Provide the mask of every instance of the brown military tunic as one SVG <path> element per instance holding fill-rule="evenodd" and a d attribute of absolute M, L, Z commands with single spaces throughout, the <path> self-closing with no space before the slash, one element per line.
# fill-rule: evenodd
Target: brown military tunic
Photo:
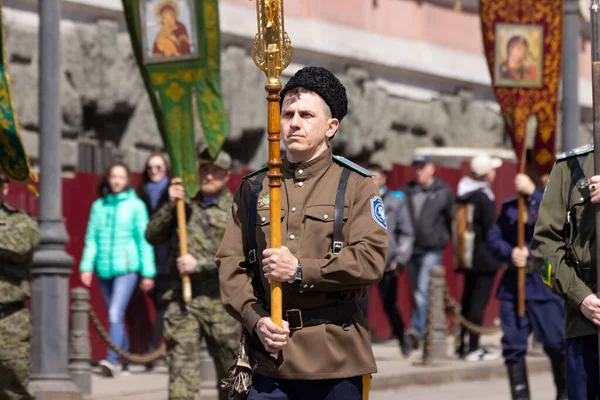
<path fill-rule="evenodd" d="M 299 259 L 303 272 L 303 283 L 283 283 L 283 310 L 296 309 L 310 309 L 334 305 L 339 299 L 356 300 L 363 296 L 367 287 L 379 281 L 384 271 L 388 241 L 388 235 L 383 225 L 377 222 L 376 214 L 372 209 L 372 201 L 378 197 L 378 191 L 372 179 L 356 173 L 350 173 L 345 199 L 343 235 L 343 249 L 337 255 L 332 252 L 334 208 L 337 189 L 343 167 L 333 161 L 331 151 L 327 151 L 315 159 L 304 163 L 294 164 L 284 160 L 281 192 L 282 242 Z M 294 379 L 331 379 L 357 376 L 376 372 L 376 365 L 372 351 L 367 321 L 361 312 L 357 311 L 352 318 L 350 329 L 345 329 L 339 324 L 325 324 L 308 327 L 292 332 L 277 360 L 266 352 L 258 340 L 252 341 L 252 354 L 259 364 L 257 373 L 271 378 Z M 245 251 L 248 247 L 248 209 L 251 199 L 251 182 L 243 181 L 235 194 L 232 212 L 226 232 L 216 257 L 220 277 L 221 299 L 227 310 L 251 332 L 260 318 L 270 315 L 254 294 Z M 263 250 L 270 246 L 269 188 L 265 177 L 257 206 L 256 231 L 258 261 L 260 266 Z M 261 271 L 261 280 L 269 303 L 269 284 Z"/>

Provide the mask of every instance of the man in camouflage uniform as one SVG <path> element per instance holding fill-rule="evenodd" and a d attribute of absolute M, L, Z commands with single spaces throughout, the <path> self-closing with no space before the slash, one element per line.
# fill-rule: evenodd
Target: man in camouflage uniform
<path fill-rule="evenodd" d="M 600 199 L 600 176 L 594 174 L 594 147 L 590 144 L 559 155 L 551 173 L 542 201 L 531 247 L 534 267 L 541 274 L 543 282 L 564 299 L 566 379 L 568 400 L 596 399 L 600 397 L 597 330 L 600 325 L 600 300 L 596 295 L 596 274 L 597 262 L 595 253 L 597 245 L 595 227 L 595 212 Z"/>
<path fill-rule="evenodd" d="M 25 299 L 30 296 L 28 277 L 34 249 L 38 245 L 39 237 L 37 225 L 33 219 L 24 212 L 12 208 L 5 203 L 4 199 L 8 192 L 8 179 L 0 174 L 0 184 L 1 188 L 0 197 L 0 399 L 7 400 L 25 400 L 33 398 L 28 389 L 29 379 L 30 353 L 30 344 L 32 333 L 30 316 L 25 304 Z"/>
<path fill-rule="evenodd" d="M 231 157 L 222 151 L 215 161 L 211 162 L 201 156 L 200 163 L 200 192 L 193 199 L 186 199 L 186 210 L 188 245 L 188 254 L 180 257 L 175 208 L 176 199 L 184 198 L 184 191 L 179 178 L 173 179 L 169 191 L 170 202 L 156 212 L 149 223 L 146 233 L 147 240 L 154 245 L 170 241 L 170 252 L 169 267 L 173 282 L 173 289 L 164 295 L 170 302 L 164 315 L 164 335 L 167 341 L 167 355 L 169 370 L 169 400 L 192 400 L 199 391 L 200 349 L 200 337 L 206 338 L 208 350 L 215 362 L 217 373 L 217 387 L 220 399 L 227 399 L 227 392 L 219 389 L 219 382 L 228 376 L 228 367 L 235 361 L 241 325 L 225 312 L 220 300 L 218 271 L 213 259 L 226 229 L 228 216 L 233 198 L 226 185 L 230 175 Z M 186 305 L 182 301 L 181 278 L 185 274 L 190 275 L 192 286 L 192 301 Z"/>

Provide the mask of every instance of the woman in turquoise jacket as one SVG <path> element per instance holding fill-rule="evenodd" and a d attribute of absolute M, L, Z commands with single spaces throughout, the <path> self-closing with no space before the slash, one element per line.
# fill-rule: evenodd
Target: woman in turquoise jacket
<path fill-rule="evenodd" d="M 117 162 L 108 168 L 99 187 L 99 198 L 93 203 L 87 229 L 83 254 L 80 265 L 81 280 L 85 286 L 90 287 L 94 271 L 98 275 L 100 288 L 108 310 L 111 341 L 124 350 L 129 351 L 129 344 L 124 324 L 124 315 L 138 280 L 138 274 L 142 276 L 141 287 L 144 292 L 152 289 L 156 272 L 153 249 L 144 237 L 149 218 L 146 206 L 129 186 L 130 174 L 126 165 Z M 116 372 L 117 354 L 110 349 L 107 359 L 100 362 L 103 374 L 110 377 L 114 376 Z"/>

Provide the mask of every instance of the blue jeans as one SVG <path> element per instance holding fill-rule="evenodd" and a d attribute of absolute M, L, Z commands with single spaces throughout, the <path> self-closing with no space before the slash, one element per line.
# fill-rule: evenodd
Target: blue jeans
<path fill-rule="evenodd" d="M 137 273 L 129 273 L 123 275 L 117 276 L 111 279 L 100 279 L 100 288 L 106 305 L 108 309 L 109 321 L 109 332 L 111 341 L 117 346 L 129 352 L 129 342 L 125 329 L 124 318 L 127 307 L 138 281 L 138 277 Z M 107 360 L 114 364 L 118 362 L 118 356 L 113 350 L 109 350 Z"/>
<path fill-rule="evenodd" d="M 411 328 L 419 337 L 423 337 L 424 333 L 428 309 L 428 300 L 429 272 L 431 268 L 441 265 L 443 255 L 443 251 L 431 251 L 422 254 L 414 255 L 409 263 L 408 270 L 416 306 L 412 316 Z"/>

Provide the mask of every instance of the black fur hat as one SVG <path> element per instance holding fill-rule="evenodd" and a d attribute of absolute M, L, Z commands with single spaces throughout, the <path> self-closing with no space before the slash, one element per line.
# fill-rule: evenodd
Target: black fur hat
<path fill-rule="evenodd" d="M 281 98 L 280 103 L 281 104 L 287 92 L 296 88 L 301 87 L 316 93 L 322 98 L 329 107 L 333 117 L 340 121 L 347 115 L 348 102 L 345 87 L 333 73 L 322 67 L 310 66 L 301 69 L 290 79 L 280 93 Z"/>

